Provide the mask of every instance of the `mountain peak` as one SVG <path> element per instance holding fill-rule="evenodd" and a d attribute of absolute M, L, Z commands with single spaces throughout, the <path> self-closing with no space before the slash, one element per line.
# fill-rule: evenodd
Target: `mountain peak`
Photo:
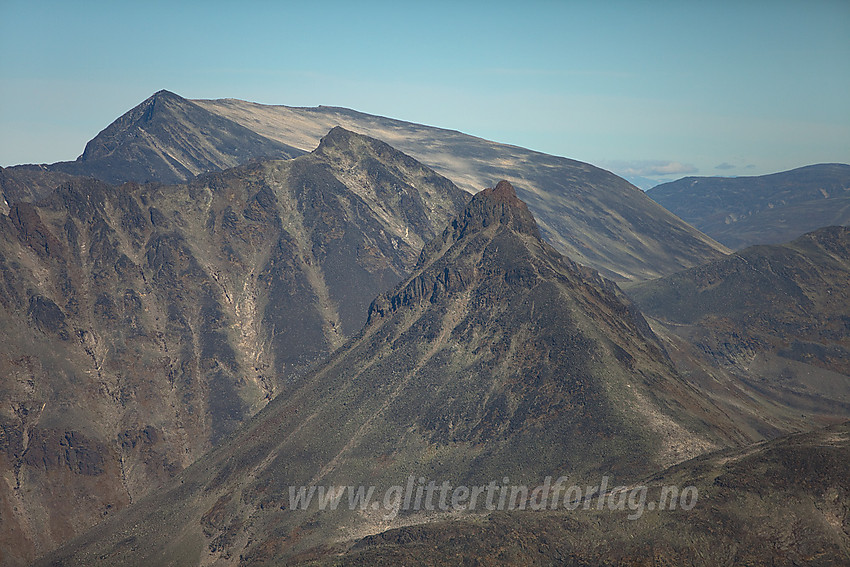
<path fill-rule="evenodd" d="M 488 188 L 483 190 L 482 194 L 490 197 L 498 201 L 511 203 L 512 204 L 521 202 L 518 198 L 515 190 L 511 183 L 506 180 L 500 180 L 494 188 Z"/>
<path fill-rule="evenodd" d="M 346 138 L 354 133 L 346 129 L 341 126 L 337 125 L 332 128 L 325 137 L 331 140 L 342 138 Z"/>
<path fill-rule="evenodd" d="M 464 216 L 469 220 L 477 219 L 476 225 L 480 224 L 480 229 L 495 223 L 500 223 L 520 233 L 524 233 L 540 239 L 540 234 L 536 221 L 525 203 L 519 199 L 512 184 L 506 180 L 501 180 L 492 188 L 487 188 L 475 195 L 470 203 Z"/>
<path fill-rule="evenodd" d="M 475 194 L 464 210 L 452 222 L 445 230 L 442 235 L 432 240 L 423 248 L 417 267 L 423 267 L 431 263 L 451 246 L 460 241 L 497 225 L 496 230 L 504 229 L 517 234 L 525 234 L 543 243 L 536 220 L 524 202 L 517 197 L 514 187 L 507 180 L 501 180 L 494 188 L 487 188 Z"/>
<path fill-rule="evenodd" d="M 165 89 L 162 89 L 153 94 L 151 98 L 157 98 L 164 97 L 181 99 L 185 100 L 177 94 Z"/>
<path fill-rule="evenodd" d="M 344 149 L 349 147 L 354 139 L 358 138 L 362 139 L 366 139 L 367 137 L 337 125 L 330 129 L 326 135 L 322 137 L 316 150 L 317 153 L 322 153 L 334 148 Z"/>
<path fill-rule="evenodd" d="M 262 136 L 247 128 L 202 108 L 193 102 L 167 90 L 159 90 L 117 119 L 88 142 L 83 153 L 74 163 L 58 164 L 57 170 L 74 174 L 97 178 L 110 183 L 159 181 L 165 183 L 181 183 L 199 174 L 223 170 L 256 159 L 287 159 L 306 153 L 301 150 Z"/>
<path fill-rule="evenodd" d="M 133 124 L 147 123 L 154 119 L 154 112 L 170 112 L 160 105 L 167 103 L 185 106 L 192 104 L 188 100 L 170 91 L 162 89 L 158 91 L 145 100 L 136 107 L 124 115 L 131 119 Z M 172 108 L 171 113 L 175 110 Z"/>

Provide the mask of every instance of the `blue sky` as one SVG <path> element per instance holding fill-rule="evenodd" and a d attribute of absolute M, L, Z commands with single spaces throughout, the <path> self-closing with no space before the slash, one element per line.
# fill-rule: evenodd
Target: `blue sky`
<path fill-rule="evenodd" d="M 189 98 L 232 98 L 295 106 L 333 105 L 462 131 L 482 137 L 593 163 L 627 175 L 669 180 L 686 175 L 757 175 L 820 162 L 850 162 L 850 5 L 849 1 L 767 2 L 482 2 L 413 4 L 390 2 L 55 2 L 0 0 L 0 166 L 76 159 L 86 142 L 117 117 L 161 88 Z"/>

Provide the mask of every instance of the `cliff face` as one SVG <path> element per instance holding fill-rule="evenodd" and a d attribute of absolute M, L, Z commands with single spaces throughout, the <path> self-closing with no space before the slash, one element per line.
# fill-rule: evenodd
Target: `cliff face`
<path fill-rule="evenodd" d="M 466 203 L 468 195 L 434 172 L 383 143 L 337 129 L 317 151 L 294 160 L 261 162 L 194 179 L 190 184 L 172 186 L 127 184 L 117 187 L 76 177 L 37 203 L 16 203 L 0 219 L 0 408 L 0 469 L 6 481 L 0 488 L 0 537 L 16 542 L 17 561 L 30 560 L 161 485 L 217 443 L 293 382 L 294 378 L 362 327 L 375 294 L 393 286 L 414 267 L 423 242 L 434 237 Z"/>

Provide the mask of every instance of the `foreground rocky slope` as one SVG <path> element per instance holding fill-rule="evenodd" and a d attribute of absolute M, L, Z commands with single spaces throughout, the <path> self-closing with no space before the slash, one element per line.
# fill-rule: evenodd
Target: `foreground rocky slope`
<path fill-rule="evenodd" d="M 646 192 L 651 198 L 698 229 L 734 250 L 757 244 L 782 244 L 809 232 L 825 226 L 850 224 L 850 164 L 819 164 L 764 176 L 728 178 L 720 177 L 688 177 L 655 187 Z"/>
<path fill-rule="evenodd" d="M 335 128 L 313 153 L 294 160 L 262 162 L 198 178 L 185 185 L 110 186 L 98 181 L 75 178 L 38 203 L 17 203 L 0 220 L 0 523 L 1 564 L 26 562 L 153 490 L 221 440 L 291 382 L 294 375 L 327 354 L 364 325 L 372 298 L 407 275 L 421 250 L 466 203 L 469 195 L 416 161 L 378 141 Z"/>
<path fill-rule="evenodd" d="M 262 105 L 236 100 L 187 100 L 167 91 L 160 91 L 115 121 L 89 143 L 78 161 L 42 166 L 7 167 L 7 177 L 40 175 L 40 185 L 24 192 L 22 199 L 32 193 L 43 194 L 53 188 L 42 172 L 90 176 L 110 182 L 185 181 L 198 174 L 232 167 L 260 157 L 292 157 L 315 149 L 321 137 L 337 125 L 388 142 L 472 192 L 502 177 L 511 180 L 538 220 L 544 237 L 562 253 L 615 279 L 651 279 L 717 258 L 729 251 L 668 212 L 631 184 L 611 173 L 588 164 L 489 141 L 456 132 L 331 107 L 301 108 Z M 17 197 L 14 193 L 7 195 L 11 204 Z"/>
<path fill-rule="evenodd" d="M 680 380 L 644 319 L 612 283 L 566 259 L 542 241 L 534 219 L 507 181 L 478 194 L 442 234 L 426 245 L 411 277 L 373 302 L 365 328 L 285 394 L 279 396 L 247 424 L 168 485 L 45 560 L 66 565 L 127 564 L 229 565 L 291 561 L 299 553 L 400 525 L 420 523 L 434 513 L 409 510 L 390 515 L 381 505 L 350 509 L 344 504 L 333 510 L 302 509 L 292 500 L 291 487 L 375 485 L 378 493 L 415 477 L 458 485 L 485 485 L 493 480 L 532 484 L 549 475 L 567 475 L 576 482 L 591 482 L 604 472 L 626 481 L 725 444 L 745 440 L 723 414 Z"/>
<path fill-rule="evenodd" d="M 698 497 L 693 509 L 651 510 L 625 505 L 623 510 L 611 510 L 607 501 L 602 511 L 596 510 L 598 499 L 594 499 L 590 510 L 496 513 L 470 521 L 447 521 L 396 529 L 358 541 L 353 547 L 316 551 L 321 558 L 304 557 L 303 565 L 323 566 L 390 565 L 427 566 L 478 564 L 507 566 L 546 565 L 596 566 L 685 565 L 712 567 L 719 565 L 777 566 L 782 565 L 832 566 L 850 564 L 850 468 L 850 421 L 842 425 L 787 437 L 744 449 L 726 451 L 700 457 L 648 479 L 645 503 L 661 503 L 661 487 L 697 487 Z"/>

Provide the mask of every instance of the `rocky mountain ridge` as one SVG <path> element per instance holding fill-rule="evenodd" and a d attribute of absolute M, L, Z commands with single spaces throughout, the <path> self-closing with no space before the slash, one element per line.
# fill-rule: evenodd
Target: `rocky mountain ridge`
<path fill-rule="evenodd" d="M 287 562 L 313 546 L 385 530 L 393 521 L 375 509 L 299 510 L 287 496 L 291 486 L 377 486 L 379 491 L 412 476 L 473 486 L 506 476 L 529 484 L 551 474 L 563 474 L 583 483 L 603 471 L 628 480 L 736 440 L 735 426 L 679 379 L 654 334 L 614 284 L 575 265 L 541 240 L 535 221 L 508 182 L 504 181 L 481 193 L 424 250 L 411 276 L 373 301 L 367 325 L 326 361 L 277 398 L 241 429 L 164 488 L 45 561 L 68 565 L 177 563 L 219 565 Z M 397 518 L 403 524 L 423 522 L 423 516 L 412 511 Z"/>
<path fill-rule="evenodd" d="M 97 180 L 73 178 L 38 203 L 17 202 L 0 219 L 0 379 L 0 470 L 5 481 L 0 487 L 0 538 L 15 555 L 1 561 L 11 565 L 43 553 L 162 484 L 220 441 L 292 382 L 296 376 L 363 327 L 373 297 L 403 279 L 416 262 L 423 242 L 434 237 L 466 203 L 468 195 L 441 176 L 381 142 L 335 128 L 313 153 L 293 160 L 260 162 L 199 177 L 184 185 L 108 185 Z"/>
<path fill-rule="evenodd" d="M 778 421 L 796 421 L 793 427 L 801 429 L 845 420 L 850 413 L 850 295 L 847 284 L 850 279 L 850 230 L 846 227 L 826 227 L 807 234 L 783 245 L 752 246 L 720 260 L 654 281 L 630 286 L 628 292 L 651 319 L 654 327 L 671 345 L 668 350 L 679 355 L 696 376 L 703 376 L 700 387 L 713 395 L 729 396 L 728 389 L 716 387 L 724 383 L 738 391 L 736 405 L 752 405 L 765 416 L 772 416 Z"/>

